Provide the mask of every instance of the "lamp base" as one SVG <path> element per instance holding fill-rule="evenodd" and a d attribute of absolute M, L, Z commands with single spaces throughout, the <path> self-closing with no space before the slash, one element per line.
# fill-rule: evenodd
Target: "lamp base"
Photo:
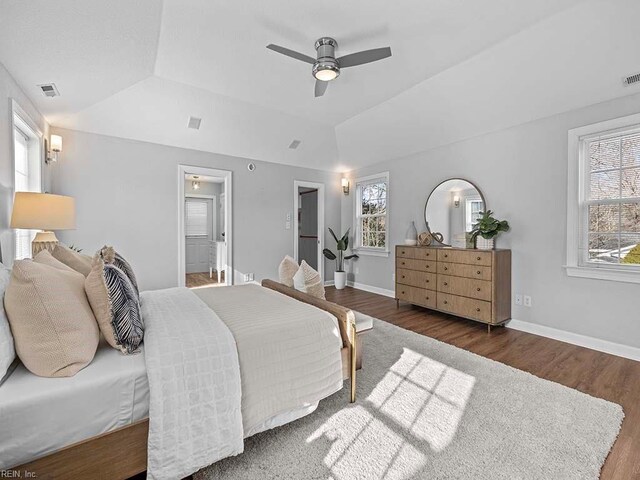
<path fill-rule="evenodd" d="M 47 250 L 51 253 L 59 242 L 54 232 L 50 231 L 42 231 L 37 233 L 32 243 L 32 257 L 35 257 L 40 251 Z"/>

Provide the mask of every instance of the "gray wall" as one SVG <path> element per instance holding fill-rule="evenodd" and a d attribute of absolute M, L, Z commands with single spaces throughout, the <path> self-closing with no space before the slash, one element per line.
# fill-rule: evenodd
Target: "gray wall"
<path fill-rule="evenodd" d="M 415 220 L 419 231 L 424 230 L 423 208 L 429 192 L 442 180 L 452 177 L 466 178 L 475 183 L 485 195 L 488 208 L 494 210 L 497 217 L 509 220 L 512 231 L 497 238 L 497 246 L 513 250 L 513 293 L 530 294 L 534 300 L 531 308 L 513 305 L 513 318 L 632 346 L 640 347 L 640 316 L 638 306 L 640 285 L 635 284 L 567 277 L 563 266 L 566 261 L 566 231 L 568 130 L 580 126 L 640 112 L 640 94 L 638 94 L 533 122 L 366 168 L 350 173 L 351 178 L 390 171 L 390 237 L 393 245 L 402 243 L 409 221 Z M 359 270 L 354 279 L 360 283 L 393 290 L 394 254 L 387 258 L 362 257 L 351 267 Z M 342 202 L 343 230 L 353 225 L 353 190 Z"/>
<path fill-rule="evenodd" d="M 13 203 L 14 183 L 13 149 L 12 112 L 11 99 L 15 99 L 37 125 L 46 137 L 48 133 L 48 125 L 2 64 L 0 62 L 0 243 L 2 250 L 2 257 L 5 264 L 11 265 L 14 257 L 14 236 L 9 227 Z M 42 175 L 43 186 L 46 191 L 50 186 L 50 172 L 55 166 L 47 167 L 43 162 Z"/>
<path fill-rule="evenodd" d="M 326 226 L 340 225 L 340 174 L 254 161 L 257 170 L 248 172 L 246 159 L 62 129 L 52 129 L 63 137 L 64 149 L 53 176 L 53 192 L 75 196 L 77 212 L 77 230 L 59 233 L 62 241 L 72 242 L 90 252 L 105 244 L 112 244 L 130 260 L 138 276 L 142 290 L 175 286 L 178 280 L 178 164 L 209 167 L 233 171 L 233 243 L 234 269 L 244 273 L 254 272 L 256 280 L 277 277 L 277 265 L 286 254 L 293 255 L 293 229 L 285 230 L 286 213 L 294 214 L 294 179 L 324 183 L 326 187 Z M 331 272 L 331 265 L 327 263 L 327 270 Z M 325 233 L 325 243 L 330 240 Z"/>

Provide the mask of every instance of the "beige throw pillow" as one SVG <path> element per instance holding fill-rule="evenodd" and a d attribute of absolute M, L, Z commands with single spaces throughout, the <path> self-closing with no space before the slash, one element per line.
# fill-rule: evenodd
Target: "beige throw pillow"
<path fill-rule="evenodd" d="M 280 264 L 278 269 L 279 277 L 279 282 L 289 287 L 294 287 L 293 280 L 294 276 L 299 268 L 297 262 L 291 257 L 286 255 Z"/>
<path fill-rule="evenodd" d="M 61 270 L 74 272 L 78 273 L 78 272 L 55 258 L 53 256 L 48 250 L 41 250 L 33 259 L 34 262 L 54 267 Z"/>
<path fill-rule="evenodd" d="M 53 257 L 86 277 L 91 270 L 91 257 L 74 251 L 62 244 L 57 244 L 52 253 Z"/>
<path fill-rule="evenodd" d="M 84 277 L 79 273 L 28 260 L 19 260 L 14 262 L 11 278 L 5 294 L 5 307 L 14 338 L 16 353 L 26 367 L 34 374 L 45 377 L 65 377 L 72 376 L 91 362 L 96 352 L 99 340 L 99 329 L 84 291 Z"/>
<path fill-rule="evenodd" d="M 319 273 L 311 267 L 303 260 L 298 270 L 293 278 L 294 287 L 295 289 L 309 294 L 318 298 L 325 299 L 325 289 Z"/>

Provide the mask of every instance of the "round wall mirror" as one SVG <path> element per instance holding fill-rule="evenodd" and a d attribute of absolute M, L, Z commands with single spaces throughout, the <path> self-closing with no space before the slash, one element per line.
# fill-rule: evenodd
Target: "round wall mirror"
<path fill-rule="evenodd" d="M 454 178 L 444 181 L 434 188 L 429 196 L 425 206 L 425 219 L 428 231 L 433 234 L 439 232 L 442 236 L 442 241 L 444 245 L 462 248 L 473 248 L 470 242 L 469 233 L 486 207 L 485 199 L 479 189 L 472 183 L 463 179 Z"/>

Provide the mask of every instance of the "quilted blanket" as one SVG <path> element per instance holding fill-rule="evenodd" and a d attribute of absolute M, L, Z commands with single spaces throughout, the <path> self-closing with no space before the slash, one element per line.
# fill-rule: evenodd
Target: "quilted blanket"
<path fill-rule="evenodd" d="M 143 292 L 140 298 L 145 327 L 145 358 L 150 390 L 148 457 L 148 478 L 158 480 L 183 478 L 194 472 L 223 458 L 241 453 L 243 449 L 243 428 L 241 412 L 241 385 L 238 355 L 233 335 L 217 314 L 187 288 L 174 288 L 164 290 Z"/>

